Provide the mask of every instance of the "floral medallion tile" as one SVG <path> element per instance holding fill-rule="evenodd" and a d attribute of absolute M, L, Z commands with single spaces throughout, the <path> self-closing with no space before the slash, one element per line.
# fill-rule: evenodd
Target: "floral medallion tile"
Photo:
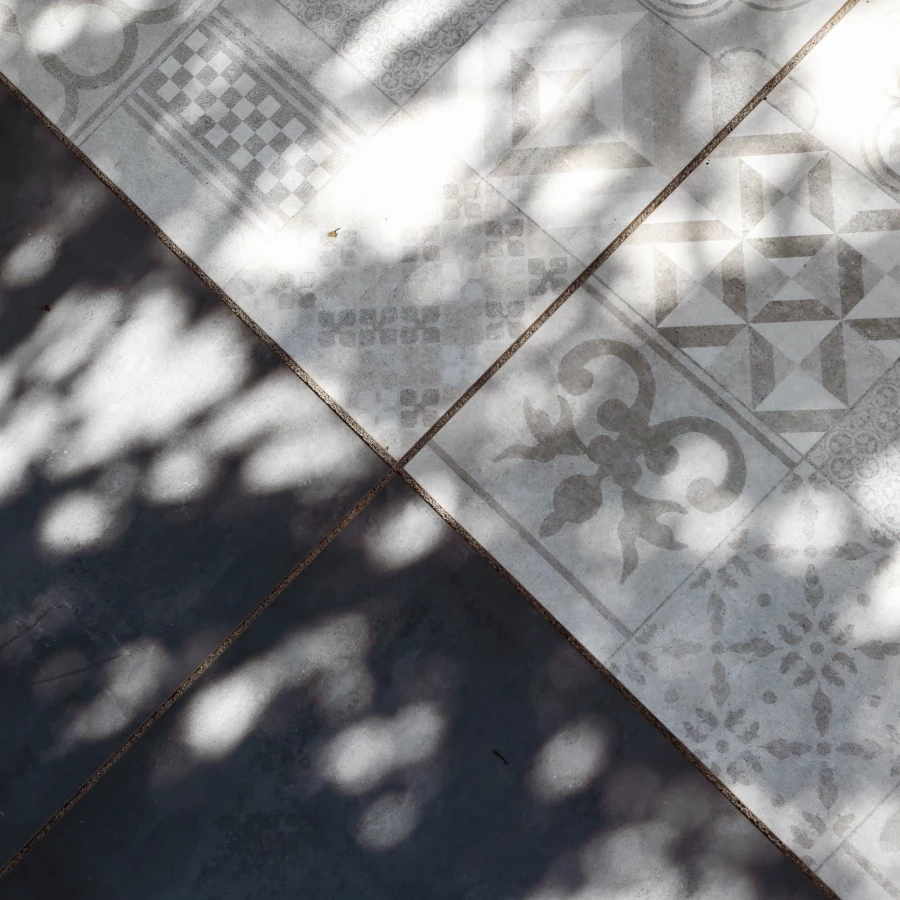
<path fill-rule="evenodd" d="M 613 660 L 612 670 L 770 827 L 812 866 L 820 864 L 880 801 L 900 777 L 900 700 L 893 688 L 900 676 L 900 610 L 895 601 L 900 589 L 900 551 L 895 540 L 806 462 L 787 478 L 657 612 Z"/>
<path fill-rule="evenodd" d="M 865 397 L 831 429 L 809 455 L 810 461 L 823 470 L 834 483 L 846 491 L 864 508 L 895 534 L 900 534 L 900 370 L 896 367 L 885 375 Z"/>
<path fill-rule="evenodd" d="M 608 657 L 610 643 L 622 642 L 784 475 L 786 459 L 776 445 L 729 413 L 687 370 L 672 365 L 658 346 L 648 342 L 619 306 L 582 291 L 576 294 L 439 433 L 434 441 L 408 467 L 412 475 L 588 646 L 596 646 Z M 560 591 L 544 582 L 548 568 L 569 585 Z"/>
<path fill-rule="evenodd" d="M 397 109 L 393 104 L 273 0 L 257 0 L 252 4 L 224 0 L 211 9 L 203 8 L 118 90 L 102 117 L 83 130 L 80 145 L 91 160 L 161 227 L 163 231 L 219 284 L 224 284 L 264 243 L 296 217 L 349 162 Z"/>

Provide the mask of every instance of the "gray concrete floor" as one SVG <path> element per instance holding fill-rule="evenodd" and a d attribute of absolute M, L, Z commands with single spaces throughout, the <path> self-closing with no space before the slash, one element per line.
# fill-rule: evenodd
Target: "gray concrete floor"
<path fill-rule="evenodd" d="M 388 471 L 384 464 L 14 97 L 0 91 L 0 289 L 3 491 L 0 501 L 0 656 L 5 753 L 0 754 L 0 840 L 4 857 L 18 859 L 1 888 L 9 898 L 542 898 L 795 898 L 821 896 L 820 891 L 495 570 L 396 476 L 198 679 L 22 858 L 14 855 Z"/>

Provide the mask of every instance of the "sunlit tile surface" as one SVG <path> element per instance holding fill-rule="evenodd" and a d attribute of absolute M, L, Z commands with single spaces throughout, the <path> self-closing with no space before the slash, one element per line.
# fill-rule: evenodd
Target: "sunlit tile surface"
<path fill-rule="evenodd" d="M 642 3 L 632 0 L 593 2 L 510 0 L 485 26 L 422 90 L 409 108 L 426 121 L 478 171 L 584 263 L 589 263 L 813 34 L 839 6 L 838 2 L 774 3 Z"/>
<path fill-rule="evenodd" d="M 349 2 L 342 0 L 208 0 L 122 4 L 46 3 L 16 0 L 0 23 L 0 67 L 188 254 L 241 305 L 389 451 L 399 457 L 579 273 L 577 262 L 591 260 L 838 7 L 837 0 L 818 0 L 782 10 L 779 3 L 654 8 L 629 0 L 542 4 L 488 0 Z"/>
<path fill-rule="evenodd" d="M 890 897 L 898 893 L 891 797 L 900 779 L 900 737 L 896 727 L 897 636 L 900 415 L 896 362 L 900 353 L 900 194 L 896 177 L 896 54 L 884 50 L 897 27 L 897 4 L 860 4 L 601 267 L 596 277 L 613 293 L 576 294 L 460 411 L 408 466 L 425 488 L 670 727 L 742 801 L 844 897 Z M 705 48 L 716 31 L 696 19 L 689 26 L 666 18 Z M 739 437 L 740 452 L 728 453 L 729 436 Z"/>
<path fill-rule="evenodd" d="M 187 898 L 332 896 L 357 900 L 492 898 L 726 898 L 736 900 L 813 900 L 822 894 L 745 819 L 469 546 L 399 479 L 372 502 L 207 674 L 34 850 L 4 883 L 4 897 L 19 899 L 79 893 L 81 897 Z"/>

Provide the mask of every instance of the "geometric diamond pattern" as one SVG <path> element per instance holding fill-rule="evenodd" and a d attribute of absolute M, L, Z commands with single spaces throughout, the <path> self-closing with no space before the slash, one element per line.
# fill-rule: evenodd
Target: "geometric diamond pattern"
<path fill-rule="evenodd" d="M 183 40 L 146 80 L 146 91 L 198 139 L 206 151 L 211 151 L 260 196 L 290 219 L 332 178 L 337 166 L 331 164 L 339 154 L 339 145 L 317 128 L 280 93 L 275 85 L 234 46 L 206 23 Z"/>
<path fill-rule="evenodd" d="M 624 283 L 637 289 L 626 295 L 672 344 L 679 347 L 802 453 L 900 357 L 900 205 L 778 110 L 763 103 L 680 189 L 684 195 L 640 230 L 601 268 L 600 275 L 621 291 Z"/>

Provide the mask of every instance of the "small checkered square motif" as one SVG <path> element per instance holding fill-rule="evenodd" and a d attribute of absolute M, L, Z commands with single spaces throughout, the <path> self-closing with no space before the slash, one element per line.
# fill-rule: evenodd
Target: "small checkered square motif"
<path fill-rule="evenodd" d="M 289 218 L 301 210 L 316 192 L 330 182 L 342 155 L 340 150 L 280 88 L 270 83 L 245 52 L 204 24 L 178 45 L 147 79 L 143 88 L 171 115 L 175 116 L 187 130 L 265 203 Z"/>

